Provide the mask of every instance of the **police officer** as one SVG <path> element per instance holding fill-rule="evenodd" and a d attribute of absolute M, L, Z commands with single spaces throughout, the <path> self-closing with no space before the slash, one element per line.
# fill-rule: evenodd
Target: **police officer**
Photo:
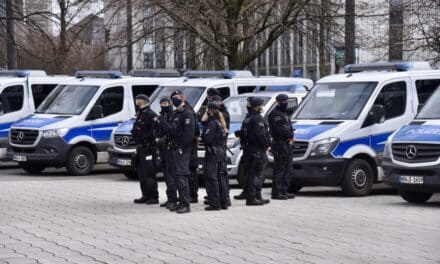
<path fill-rule="evenodd" d="M 132 134 L 137 146 L 136 150 L 137 172 L 140 183 L 141 193 L 142 191 L 142 197 L 134 200 L 135 203 L 158 204 L 158 189 L 154 166 L 153 157 L 155 150 L 153 145 L 155 141 L 153 131 L 155 128 L 155 119 L 157 115 L 149 108 L 149 99 L 145 94 L 140 94 L 135 97 L 136 105 L 139 110 L 137 113 L 136 120 L 132 130 Z"/>
<path fill-rule="evenodd" d="M 290 184 L 292 169 L 292 161 L 293 157 L 292 152 L 292 145 L 294 141 L 294 133 L 290 119 L 287 112 L 288 100 L 288 96 L 285 94 L 280 94 L 276 97 L 277 105 L 274 110 L 270 113 L 268 118 L 270 131 L 273 140 L 272 145 L 272 152 L 274 156 L 273 181 L 272 182 L 272 199 L 282 200 L 286 200 L 289 198 L 294 198 L 294 194 L 288 194 L 287 190 Z"/>
<path fill-rule="evenodd" d="M 171 139 L 170 145 L 170 149 L 174 164 L 174 171 L 179 197 L 179 203 L 170 209 L 171 211 L 175 211 L 180 214 L 190 212 L 189 178 L 191 173 L 190 170 L 190 159 L 194 141 L 195 133 L 195 122 L 196 122 L 194 114 L 187 106 L 184 100 L 182 100 L 182 94 L 180 91 L 176 91 L 171 94 L 172 103 L 176 109 L 173 113 L 171 122 L 167 122 L 163 117 L 160 117 L 159 122 L 160 126 L 167 131 Z"/>
<path fill-rule="evenodd" d="M 243 145 L 246 180 L 246 187 L 245 191 L 246 197 L 246 205 L 251 206 L 256 206 L 263 205 L 269 202 L 269 200 L 263 199 L 261 191 L 264 180 L 263 170 L 264 166 L 267 161 L 266 151 L 268 150 L 270 146 L 268 130 L 263 118 L 260 113 L 263 107 L 264 101 L 262 98 L 256 97 L 252 97 L 249 101 L 249 111 L 248 115 L 243 122 L 241 130 L 236 133 L 240 137 L 241 143 Z"/>
<path fill-rule="evenodd" d="M 175 207 L 177 203 L 177 189 L 174 168 L 174 161 L 172 158 L 172 152 L 169 147 L 171 140 L 166 130 L 159 127 L 157 130 L 157 135 L 156 140 L 159 151 L 160 158 L 162 170 L 164 175 L 166 186 L 166 190 L 167 200 L 159 205 L 162 207 L 166 207 L 168 209 Z M 160 101 L 160 108 L 161 106 L 160 116 L 164 119 L 169 123 L 172 121 L 173 107 L 171 103 L 170 98 L 166 97 L 162 97 Z"/>
<path fill-rule="evenodd" d="M 204 209 L 208 211 L 224 209 L 228 209 L 228 202 L 227 195 L 228 189 L 227 187 L 228 183 L 223 176 L 223 172 L 226 154 L 225 153 L 225 136 L 228 132 L 224 118 L 220 111 L 220 105 L 215 102 L 210 102 L 208 105 L 208 113 L 209 115 L 206 126 L 203 133 L 202 138 L 205 144 L 206 153 L 205 156 L 205 162 L 204 166 L 206 182 L 207 192 L 209 198 L 209 206 Z"/>

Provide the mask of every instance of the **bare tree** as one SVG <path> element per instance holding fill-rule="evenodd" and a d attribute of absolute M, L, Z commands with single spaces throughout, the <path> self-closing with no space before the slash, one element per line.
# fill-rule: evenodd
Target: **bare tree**
<path fill-rule="evenodd" d="M 345 64 L 350 64 L 355 63 L 355 43 L 356 39 L 355 30 L 355 17 L 356 13 L 355 8 L 355 0 L 346 0 L 345 3 L 345 39 L 344 52 Z"/>
<path fill-rule="evenodd" d="M 6 16 L 6 43 L 7 49 L 6 47 L 7 55 L 7 65 L 8 69 L 15 69 L 17 66 L 17 55 L 15 39 L 15 18 L 17 14 L 16 11 L 15 5 L 15 1 L 13 0 L 6 0 L 5 2 Z"/>
<path fill-rule="evenodd" d="M 403 60 L 403 21 L 404 5 L 403 0 L 390 0 L 389 5 L 389 53 L 388 51 L 389 56 L 389 60 Z"/>

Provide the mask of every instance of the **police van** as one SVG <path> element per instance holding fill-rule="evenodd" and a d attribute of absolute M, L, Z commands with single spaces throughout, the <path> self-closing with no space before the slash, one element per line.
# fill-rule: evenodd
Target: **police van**
<path fill-rule="evenodd" d="M 427 62 L 392 62 L 350 65 L 345 66 L 345 74 L 337 74 L 320 79 L 293 116 L 295 132 L 294 157 L 294 173 L 291 191 L 297 191 L 303 186 L 341 186 L 343 191 L 346 195 L 359 196 L 368 195 L 372 188 L 373 183 L 383 180 L 383 170 L 380 164 L 386 140 L 392 133 L 415 117 L 419 105 L 424 103 L 432 94 L 440 77 L 440 71 L 431 69 Z"/>
<path fill-rule="evenodd" d="M 85 175 L 90 173 L 96 163 L 104 163 L 108 161 L 107 147 L 112 131 L 119 124 L 133 116 L 135 112 L 134 98 L 139 93 L 150 94 L 157 88 L 159 84 L 170 79 L 164 78 L 152 78 L 123 76 L 120 72 L 112 71 L 81 71 L 76 73 L 76 79 L 60 83 L 41 104 L 33 115 L 12 124 L 9 136 L 10 149 L 8 151 L 8 156 L 18 163 L 23 169 L 31 173 L 39 173 L 47 167 L 66 167 L 69 174 L 74 175 Z"/>
<path fill-rule="evenodd" d="M 431 198 L 433 193 L 440 192 L 440 92 L 440 88 L 437 88 L 431 97 L 413 121 L 401 128 L 390 136 L 385 146 L 383 166 L 385 175 L 384 182 L 398 188 L 400 195 L 407 201 L 413 203 L 421 203 L 425 202 Z M 440 85 L 440 78 L 429 80 L 431 88 Z"/>
<path fill-rule="evenodd" d="M 246 103 L 247 105 L 247 98 L 252 97 L 258 97 L 263 99 L 264 105 L 263 109 L 261 113 L 265 120 L 267 120 L 268 116 L 277 105 L 276 98 L 279 94 L 284 94 L 288 95 L 288 104 L 287 111 L 289 115 L 293 114 L 304 98 L 308 93 L 307 90 L 292 91 L 287 92 L 271 91 L 244 94 L 227 98 L 224 103 L 230 114 L 230 132 L 227 141 L 227 168 L 229 177 L 233 178 L 237 178 L 239 184 L 244 188 L 245 182 L 245 177 L 244 168 L 242 161 L 243 152 L 240 145 L 240 140 L 234 134 L 234 132 L 241 129 L 242 122 L 243 122 L 247 113 Z M 269 153 L 269 161 L 273 161 L 272 153 Z M 264 174 L 271 176 L 269 169 Z"/>
<path fill-rule="evenodd" d="M 194 108 L 200 118 L 206 110 L 207 98 L 207 89 L 212 88 L 217 89 L 223 99 L 233 96 L 258 90 L 262 91 L 269 90 L 290 90 L 305 91 L 309 89 L 313 86 L 313 81 L 309 79 L 295 78 L 274 77 L 262 78 L 254 77 L 250 71 L 188 71 L 183 74 L 184 78 L 162 85 L 152 97 L 151 107 L 154 112 L 160 113 L 160 98 L 165 97 L 169 97 L 173 91 L 178 90 L 182 91 L 186 98 L 188 103 Z M 134 159 L 136 146 L 131 135 L 131 130 L 135 119 L 131 119 L 119 126 L 114 132 L 112 138 L 111 146 L 109 150 L 110 159 L 109 163 L 114 166 L 122 169 L 122 172 L 129 178 L 136 178 L 137 176 L 134 170 L 133 161 Z M 200 150 L 199 156 L 203 157 L 203 150 Z"/>
<path fill-rule="evenodd" d="M 10 126 L 15 122 L 33 113 L 35 110 L 47 96 L 60 82 L 73 78 L 74 77 L 62 76 L 47 76 L 44 71 L 32 70 L 11 70 L 9 71 L 0 71 L 0 160 L 6 159 L 6 150 L 8 143 L 8 137 Z"/>

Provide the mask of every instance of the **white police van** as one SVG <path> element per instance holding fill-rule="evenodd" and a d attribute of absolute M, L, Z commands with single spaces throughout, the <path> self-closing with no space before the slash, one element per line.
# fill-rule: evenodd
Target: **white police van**
<path fill-rule="evenodd" d="M 188 102 L 195 110 L 200 118 L 206 110 L 207 98 L 207 89 L 212 88 L 217 89 L 223 99 L 240 94 L 252 92 L 256 90 L 263 91 L 301 91 L 305 91 L 313 86 L 313 81 L 309 79 L 295 78 L 274 77 L 260 78 L 254 77 L 250 71 L 189 71 L 184 73 L 184 78 L 162 85 L 152 97 L 151 107 L 156 113 L 160 113 L 160 98 L 165 97 L 169 97 L 173 91 L 178 90 L 183 92 Z M 131 119 L 119 126 L 114 132 L 112 138 L 111 146 L 109 150 L 110 159 L 109 164 L 122 169 L 120 170 L 129 178 L 136 178 L 137 176 L 134 170 L 133 161 L 135 154 L 135 145 L 131 135 L 131 130 L 135 119 Z M 203 149 L 199 149 L 199 157 L 203 157 L 204 153 Z"/>
<path fill-rule="evenodd" d="M 47 96 L 60 82 L 73 78 L 74 77 L 62 76 L 47 76 L 44 71 L 30 70 L 11 70 L 9 71 L 0 71 L 0 160 L 6 159 L 6 151 L 8 143 L 8 137 L 10 126 L 15 122 L 33 113 L 35 110 Z"/>
<path fill-rule="evenodd" d="M 275 97 L 283 93 L 288 95 L 288 106 L 287 110 L 289 114 L 293 114 L 300 104 L 305 96 L 308 94 L 308 90 L 297 90 L 299 91 L 282 92 L 278 91 L 250 93 L 229 97 L 224 103 L 230 114 L 230 132 L 227 141 L 227 163 L 228 175 L 232 178 L 236 177 L 240 185 L 244 188 L 245 180 L 244 168 L 242 161 L 243 152 L 240 145 L 240 140 L 234 134 L 235 131 L 240 130 L 243 121 L 247 113 L 246 103 L 247 105 L 247 98 L 252 97 L 257 97 L 262 98 L 264 102 L 264 106 L 261 115 L 267 120 L 268 117 L 277 104 Z M 269 155 L 269 160 L 273 161 L 272 155 Z M 270 177 L 270 170 L 265 173 Z"/>
<path fill-rule="evenodd" d="M 384 182 L 392 186 L 397 187 L 401 196 L 407 201 L 413 203 L 423 203 L 430 199 L 435 192 L 440 192 L 440 90 L 440 86 L 434 93 L 413 121 L 401 128 L 390 136 L 385 146 L 383 166 L 384 170 Z M 432 88 L 440 84 L 440 77 L 429 81 Z"/>
<path fill-rule="evenodd" d="M 427 62 L 396 62 L 394 63 L 379 63 L 347 65 L 345 69 L 346 73 L 325 77 L 319 80 L 293 116 L 295 132 L 294 157 L 294 173 L 291 191 L 297 191 L 303 186 L 341 186 L 344 193 L 348 195 L 359 196 L 370 194 L 374 182 L 382 181 L 383 173 L 380 163 L 386 140 L 392 133 L 415 117 L 419 103 L 423 104 L 430 96 L 434 90 L 432 83 L 440 78 L 440 70 L 431 70 Z"/>
<path fill-rule="evenodd" d="M 76 73 L 76 79 L 60 83 L 41 104 L 33 115 L 12 124 L 9 136 L 10 149 L 8 151 L 8 156 L 18 163 L 25 170 L 32 173 L 39 173 L 47 167 L 67 167 L 68 174 L 75 175 L 84 175 L 90 173 L 95 163 L 104 163 L 108 161 L 107 148 L 111 133 L 118 125 L 135 114 L 134 98 L 138 93 L 151 94 L 161 82 L 168 81 L 164 78 L 146 78 L 122 76 L 121 72 L 109 71 L 83 71 Z"/>

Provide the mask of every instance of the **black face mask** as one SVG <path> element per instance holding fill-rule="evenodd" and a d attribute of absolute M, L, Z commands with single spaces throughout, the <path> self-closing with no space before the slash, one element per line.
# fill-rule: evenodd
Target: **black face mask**
<path fill-rule="evenodd" d="M 172 106 L 161 106 L 161 111 L 165 113 L 171 112 L 172 110 Z"/>
<path fill-rule="evenodd" d="M 282 110 L 286 110 L 288 105 L 288 103 L 286 102 L 281 102 L 283 103 L 279 103 L 279 108 Z"/>
<path fill-rule="evenodd" d="M 177 107 L 181 105 L 182 104 L 182 100 L 178 98 L 172 98 L 172 102 L 175 107 Z"/>
<path fill-rule="evenodd" d="M 246 106 L 248 112 L 249 112 L 253 109 L 252 108 L 251 106 Z"/>

